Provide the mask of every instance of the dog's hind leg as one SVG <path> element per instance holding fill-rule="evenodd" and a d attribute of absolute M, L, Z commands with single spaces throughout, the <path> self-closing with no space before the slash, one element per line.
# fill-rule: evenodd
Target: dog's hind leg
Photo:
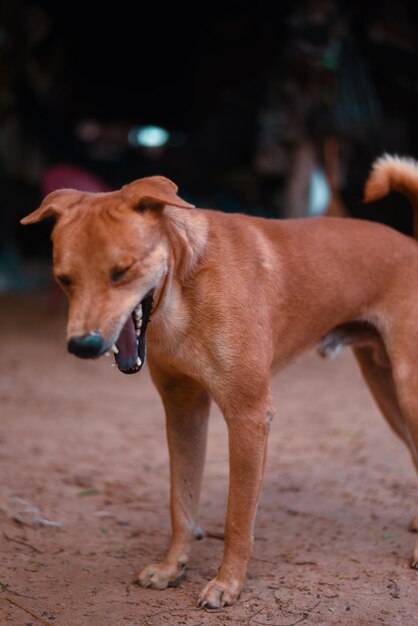
<path fill-rule="evenodd" d="M 392 367 L 382 367 L 374 361 L 370 349 L 364 348 L 355 349 L 355 353 L 363 372 L 365 378 L 379 406 L 392 427 L 409 448 L 415 466 L 418 472 L 418 377 L 416 363 L 416 356 L 412 339 L 413 335 L 404 329 L 400 336 L 405 341 L 396 340 L 394 333 L 391 339 L 392 346 L 388 350 L 389 357 Z M 410 562 L 411 567 L 418 569 L 418 543 L 417 541 Z M 417 530 L 418 515 L 411 520 L 410 529 Z"/>
<path fill-rule="evenodd" d="M 384 416 L 397 435 L 409 446 L 406 422 L 398 402 L 397 393 L 393 376 L 391 363 L 384 344 L 379 333 L 371 324 L 363 322 L 349 322 L 333 328 L 322 338 L 317 347 L 319 354 L 325 357 L 335 357 L 344 347 L 351 346 L 361 369 L 363 376 Z"/>
<path fill-rule="evenodd" d="M 172 530 L 172 536 L 167 556 L 163 562 L 149 565 L 142 570 L 138 577 L 141 586 L 164 590 L 167 586 L 176 586 L 184 572 L 193 540 L 203 538 L 202 532 L 197 524 L 200 490 L 206 449 L 207 427 L 210 405 L 210 399 L 207 393 L 194 381 L 183 376 L 165 376 L 153 368 L 150 362 L 150 369 L 153 380 L 161 396 L 166 414 L 166 425 L 170 459 L 170 484 L 171 492 L 170 503 Z"/>
<path fill-rule="evenodd" d="M 409 446 L 406 421 L 399 405 L 395 384 L 390 363 L 384 366 L 379 363 L 376 358 L 376 350 L 372 347 L 367 346 L 363 347 L 354 347 L 353 351 L 361 369 L 363 376 L 381 411 L 391 427 L 398 436 Z"/>
<path fill-rule="evenodd" d="M 418 382 L 415 359 L 408 362 L 402 361 L 396 366 L 394 366 L 394 373 L 399 396 L 399 401 L 404 413 L 406 417 L 407 431 L 407 441 L 413 457 L 417 471 L 418 471 Z M 411 567 L 418 569 L 418 542 L 417 540 L 410 562 Z M 418 514 L 411 521 L 410 526 L 410 530 L 418 532 Z"/>
<path fill-rule="evenodd" d="M 379 407 L 389 424 L 394 431 L 407 446 L 412 456 L 413 461 L 418 472 L 418 440 L 414 440 L 405 410 L 400 404 L 398 397 L 398 385 L 395 380 L 392 368 L 392 364 L 381 337 L 374 328 L 367 324 L 350 323 L 339 326 L 333 329 L 322 338 L 318 346 L 319 353 L 323 356 L 333 356 L 346 346 L 351 346 L 361 369 L 363 376 Z M 418 541 L 411 559 L 411 566 L 418 568 Z M 418 532 L 418 514 L 410 521 L 410 530 Z M 406 363 L 398 365 L 397 372 L 402 376 L 406 369 Z"/>

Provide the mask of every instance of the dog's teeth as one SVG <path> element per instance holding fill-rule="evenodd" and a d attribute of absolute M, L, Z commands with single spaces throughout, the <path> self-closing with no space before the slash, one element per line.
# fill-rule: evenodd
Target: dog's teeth
<path fill-rule="evenodd" d="M 142 362 L 139 356 L 138 357 L 136 361 L 136 365 L 139 367 L 141 366 Z"/>
<path fill-rule="evenodd" d="M 114 361 L 112 364 L 111 362 L 111 367 L 115 367 L 117 365 Z"/>
<path fill-rule="evenodd" d="M 139 328 L 137 329 L 136 330 L 136 336 L 139 338 L 141 330 L 140 332 L 140 328 Z"/>
<path fill-rule="evenodd" d="M 109 357 L 110 355 L 110 351 L 107 351 L 104 356 Z"/>
<path fill-rule="evenodd" d="M 111 347 L 111 351 L 116 355 L 120 352 L 119 351 L 116 345 L 115 344 Z"/>
<path fill-rule="evenodd" d="M 134 312 L 136 319 L 141 319 L 143 315 L 142 309 L 142 305 L 140 303 L 137 308 L 136 308 Z"/>

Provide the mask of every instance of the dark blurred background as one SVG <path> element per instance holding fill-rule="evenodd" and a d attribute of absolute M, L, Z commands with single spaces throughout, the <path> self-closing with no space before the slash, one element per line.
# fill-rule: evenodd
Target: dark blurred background
<path fill-rule="evenodd" d="M 418 131 L 415 121 L 418 98 L 417 3 L 409 0 L 357 2 L 323 0 L 253 5 L 229 2 L 220 9 L 204 3 L 182 11 L 180 7 L 142 4 L 133 9 L 126 3 L 110 4 L 2 0 L 0 16 L 0 292 L 36 287 L 49 251 L 48 224 L 23 229 L 18 220 L 36 208 L 44 194 L 60 187 L 76 187 L 88 190 L 110 190 L 139 177 L 160 173 L 176 181 L 183 196 L 198 205 L 271 217 L 297 217 L 327 213 L 381 220 L 409 233 L 411 229 L 411 212 L 407 202 L 395 196 L 369 207 L 361 204 L 363 185 L 373 159 L 384 151 L 415 156 L 418 151 Z"/>

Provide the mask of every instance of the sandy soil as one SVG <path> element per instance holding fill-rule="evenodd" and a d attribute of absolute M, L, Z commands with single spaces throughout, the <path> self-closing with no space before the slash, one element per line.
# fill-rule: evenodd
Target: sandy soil
<path fill-rule="evenodd" d="M 222 541 L 212 535 L 196 543 L 187 576 L 179 588 L 162 591 L 143 590 L 133 584 L 133 576 L 142 566 L 163 556 L 169 537 L 168 469 L 163 412 L 147 372 L 134 376 L 122 376 L 105 357 L 100 362 L 84 362 L 66 354 L 64 340 L 65 310 L 50 315 L 45 299 L 24 297 L 0 300 L 1 355 L 0 360 L 0 625 L 29 626 L 41 623 L 22 608 L 57 626 L 184 625 L 268 625 L 315 624 L 407 626 L 418 623 L 418 573 L 407 566 L 415 537 L 408 532 L 408 521 L 418 510 L 416 477 L 406 450 L 391 432 L 377 411 L 349 353 L 329 363 L 310 353 L 273 381 L 278 413 L 272 427 L 266 476 L 257 519 L 255 548 L 245 589 L 238 605 L 216 612 L 195 609 L 198 592 L 215 573 L 222 553 Z M 218 410 L 212 412 L 209 446 L 201 510 L 201 524 L 209 535 L 222 534 L 227 488 L 226 429 Z"/>

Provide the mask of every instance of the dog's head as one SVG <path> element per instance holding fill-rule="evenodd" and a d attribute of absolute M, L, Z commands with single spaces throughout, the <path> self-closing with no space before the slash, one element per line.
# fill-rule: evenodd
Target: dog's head
<path fill-rule="evenodd" d="M 154 293 L 161 285 L 167 270 L 169 251 L 161 217 L 166 205 L 185 208 L 194 207 L 177 196 L 177 186 L 165 177 L 156 176 L 137 180 L 117 191 L 106 193 L 90 193 L 69 189 L 57 190 L 47 196 L 38 209 L 23 219 L 22 224 L 31 224 L 52 216 L 56 221 L 52 232 L 54 275 L 69 299 L 68 350 L 81 358 L 95 358 L 112 349 L 119 369 L 125 373 L 134 373 L 140 370 L 145 360 L 146 344 L 146 331 L 152 310 Z"/>

